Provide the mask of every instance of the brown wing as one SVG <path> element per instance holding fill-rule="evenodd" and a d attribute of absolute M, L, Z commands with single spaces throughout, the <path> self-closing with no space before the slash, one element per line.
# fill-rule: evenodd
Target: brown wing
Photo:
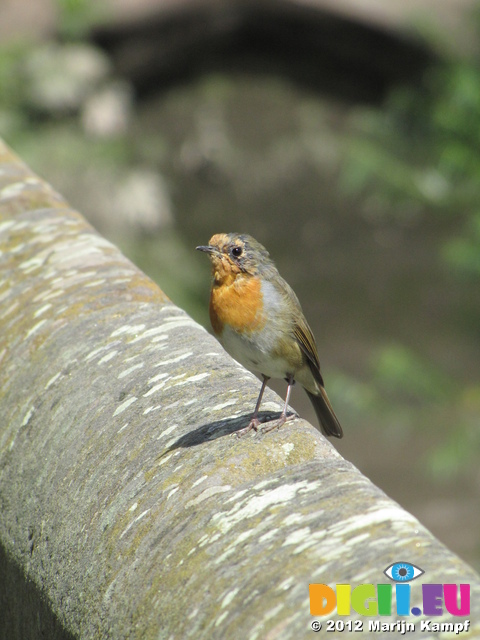
<path fill-rule="evenodd" d="M 314 394 L 305 389 L 313 405 L 323 431 L 328 436 L 343 437 L 343 430 L 335 414 L 324 388 L 323 380 L 321 375 L 318 355 L 315 340 L 309 327 L 303 317 L 297 323 L 294 329 L 294 334 L 302 351 L 306 356 L 311 371 L 315 379 L 319 385 L 319 394 Z"/>
<path fill-rule="evenodd" d="M 320 364 L 315 340 L 311 330 L 303 316 L 295 320 L 294 335 L 302 351 L 307 358 L 311 371 L 318 383 L 322 386 L 324 385 L 320 369 Z"/>
<path fill-rule="evenodd" d="M 284 297 L 291 309 L 295 308 L 293 333 L 296 340 L 307 359 L 308 364 L 316 381 L 322 386 L 324 386 L 323 380 L 320 371 L 320 364 L 315 339 L 309 326 L 302 312 L 300 303 L 295 293 L 288 283 L 280 277 L 274 266 L 272 273 L 275 277 L 271 277 L 270 281 Z"/>

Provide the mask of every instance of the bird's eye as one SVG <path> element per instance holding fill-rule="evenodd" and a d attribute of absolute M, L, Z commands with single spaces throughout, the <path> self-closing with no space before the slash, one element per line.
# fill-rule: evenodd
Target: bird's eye
<path fill-rule="evenodd" d="M 231 253 L 233 257 L 237 258 L 241 256 L 243 252 L 243 251 L 242 247 L 238 246 L 236 246 L 232 248 Z"/>

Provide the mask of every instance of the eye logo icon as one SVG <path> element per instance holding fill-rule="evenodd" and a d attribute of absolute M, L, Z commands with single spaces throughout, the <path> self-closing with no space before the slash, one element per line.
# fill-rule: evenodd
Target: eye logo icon
<path fill-rule="evenodd" d="M 326 616 L 336 609 L 339 616 L 351 616 L 352 609 L 361 616 L 391 616 L 395 607 L 396 616 L 441 616 L 448 612 L 453 616 L 470 616 L 470 584 L 436 583 L 422 583 L 420 597 L 420 584 L 413 588 L 416 599 L 420 601 L 421 607 L 411 605 L 412 582 L 424 574 L 424 570 L 409 562 L 398 561 L 391 564 L 384 570 L 384 574 L 395 583 L 360 584 L 353 587 L 349 584 L 337 584 L 335 589 L 325 584 L 309 584 L 310 606 L 310 614 L 316 616 Z M 406 631 L 414 631 L 414 623 L 396 622 L 391 624 L 412 625 L 408 628 L 404 627 L 387 628 L 389 623 L 378 622 L 369 628 L 372 630 L 401 630 L 403 635 Z M 465 621 L 465 631 L 470 621 Z"/>
<path fill-rule="evenodd" d="M 426 572 L 422 569 L 408 562 L 395 562 L 388 566 L 384 571 L 384 573 L 387 577 L 396 582 L 403 583 L 409 582 L 414 580 Z"/>

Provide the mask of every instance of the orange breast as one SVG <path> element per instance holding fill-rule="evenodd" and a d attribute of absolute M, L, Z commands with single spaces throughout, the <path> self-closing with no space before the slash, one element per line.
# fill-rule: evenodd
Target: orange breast
<path fill-rule="evenodd" d="M 229 283 L 214 283 L 211 293 L 210 304 L 210 317 L 213 329 L 217 336 L 221 334 L 226 324 L 236 331 L 249 333 L 264 328 L 266 319 L 263 309 L 263 296 L 261 290 L 261 282 L 259 278 L 248 276 L 239 275 Z"/>

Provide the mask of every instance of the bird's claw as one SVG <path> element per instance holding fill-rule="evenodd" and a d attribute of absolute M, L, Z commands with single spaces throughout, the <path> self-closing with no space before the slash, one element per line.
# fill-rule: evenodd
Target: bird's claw
<path fill-rule="evenodd" d="M 239 438 L 245 435 L 253 429 L 253 430 L 257 432 L 258 428 L 261 423 L 261 422 L 257 417 L 253 417 L 255 418 L 252 418 L 247 426 L 235 432 L 236 436 Z"/>
<path fill-rule="evenodd" d="M 261 420 L 257 417 L 252 417 L 252 418 L 247 426 L 235 432 L 231 435 L 235 435 L 239 438 L 242 437 L 251 431 L 252 429 L 258 433 L 259 427 L 262 423 L 266 421 L 268 424 L 260 429 L 261 433 L 267 433 L 272 430 L 281 427 L 286 421 L 294 419 L 298 417 L 298 413 L 294 412 L 287 415 L 282 414 L 278 420 L 269 419 L 268 415 L 266 420 Z"/>
<path fill-rule="evenodd" d="M 262 433 L 267 433 L 282 426 L 286 421 L 295 419 L 299 416 L 295 412 L 288 415 L 282 414 L 279 420 L 273 421 L 269 424 L 263 427 L 261 430 Z"/>

